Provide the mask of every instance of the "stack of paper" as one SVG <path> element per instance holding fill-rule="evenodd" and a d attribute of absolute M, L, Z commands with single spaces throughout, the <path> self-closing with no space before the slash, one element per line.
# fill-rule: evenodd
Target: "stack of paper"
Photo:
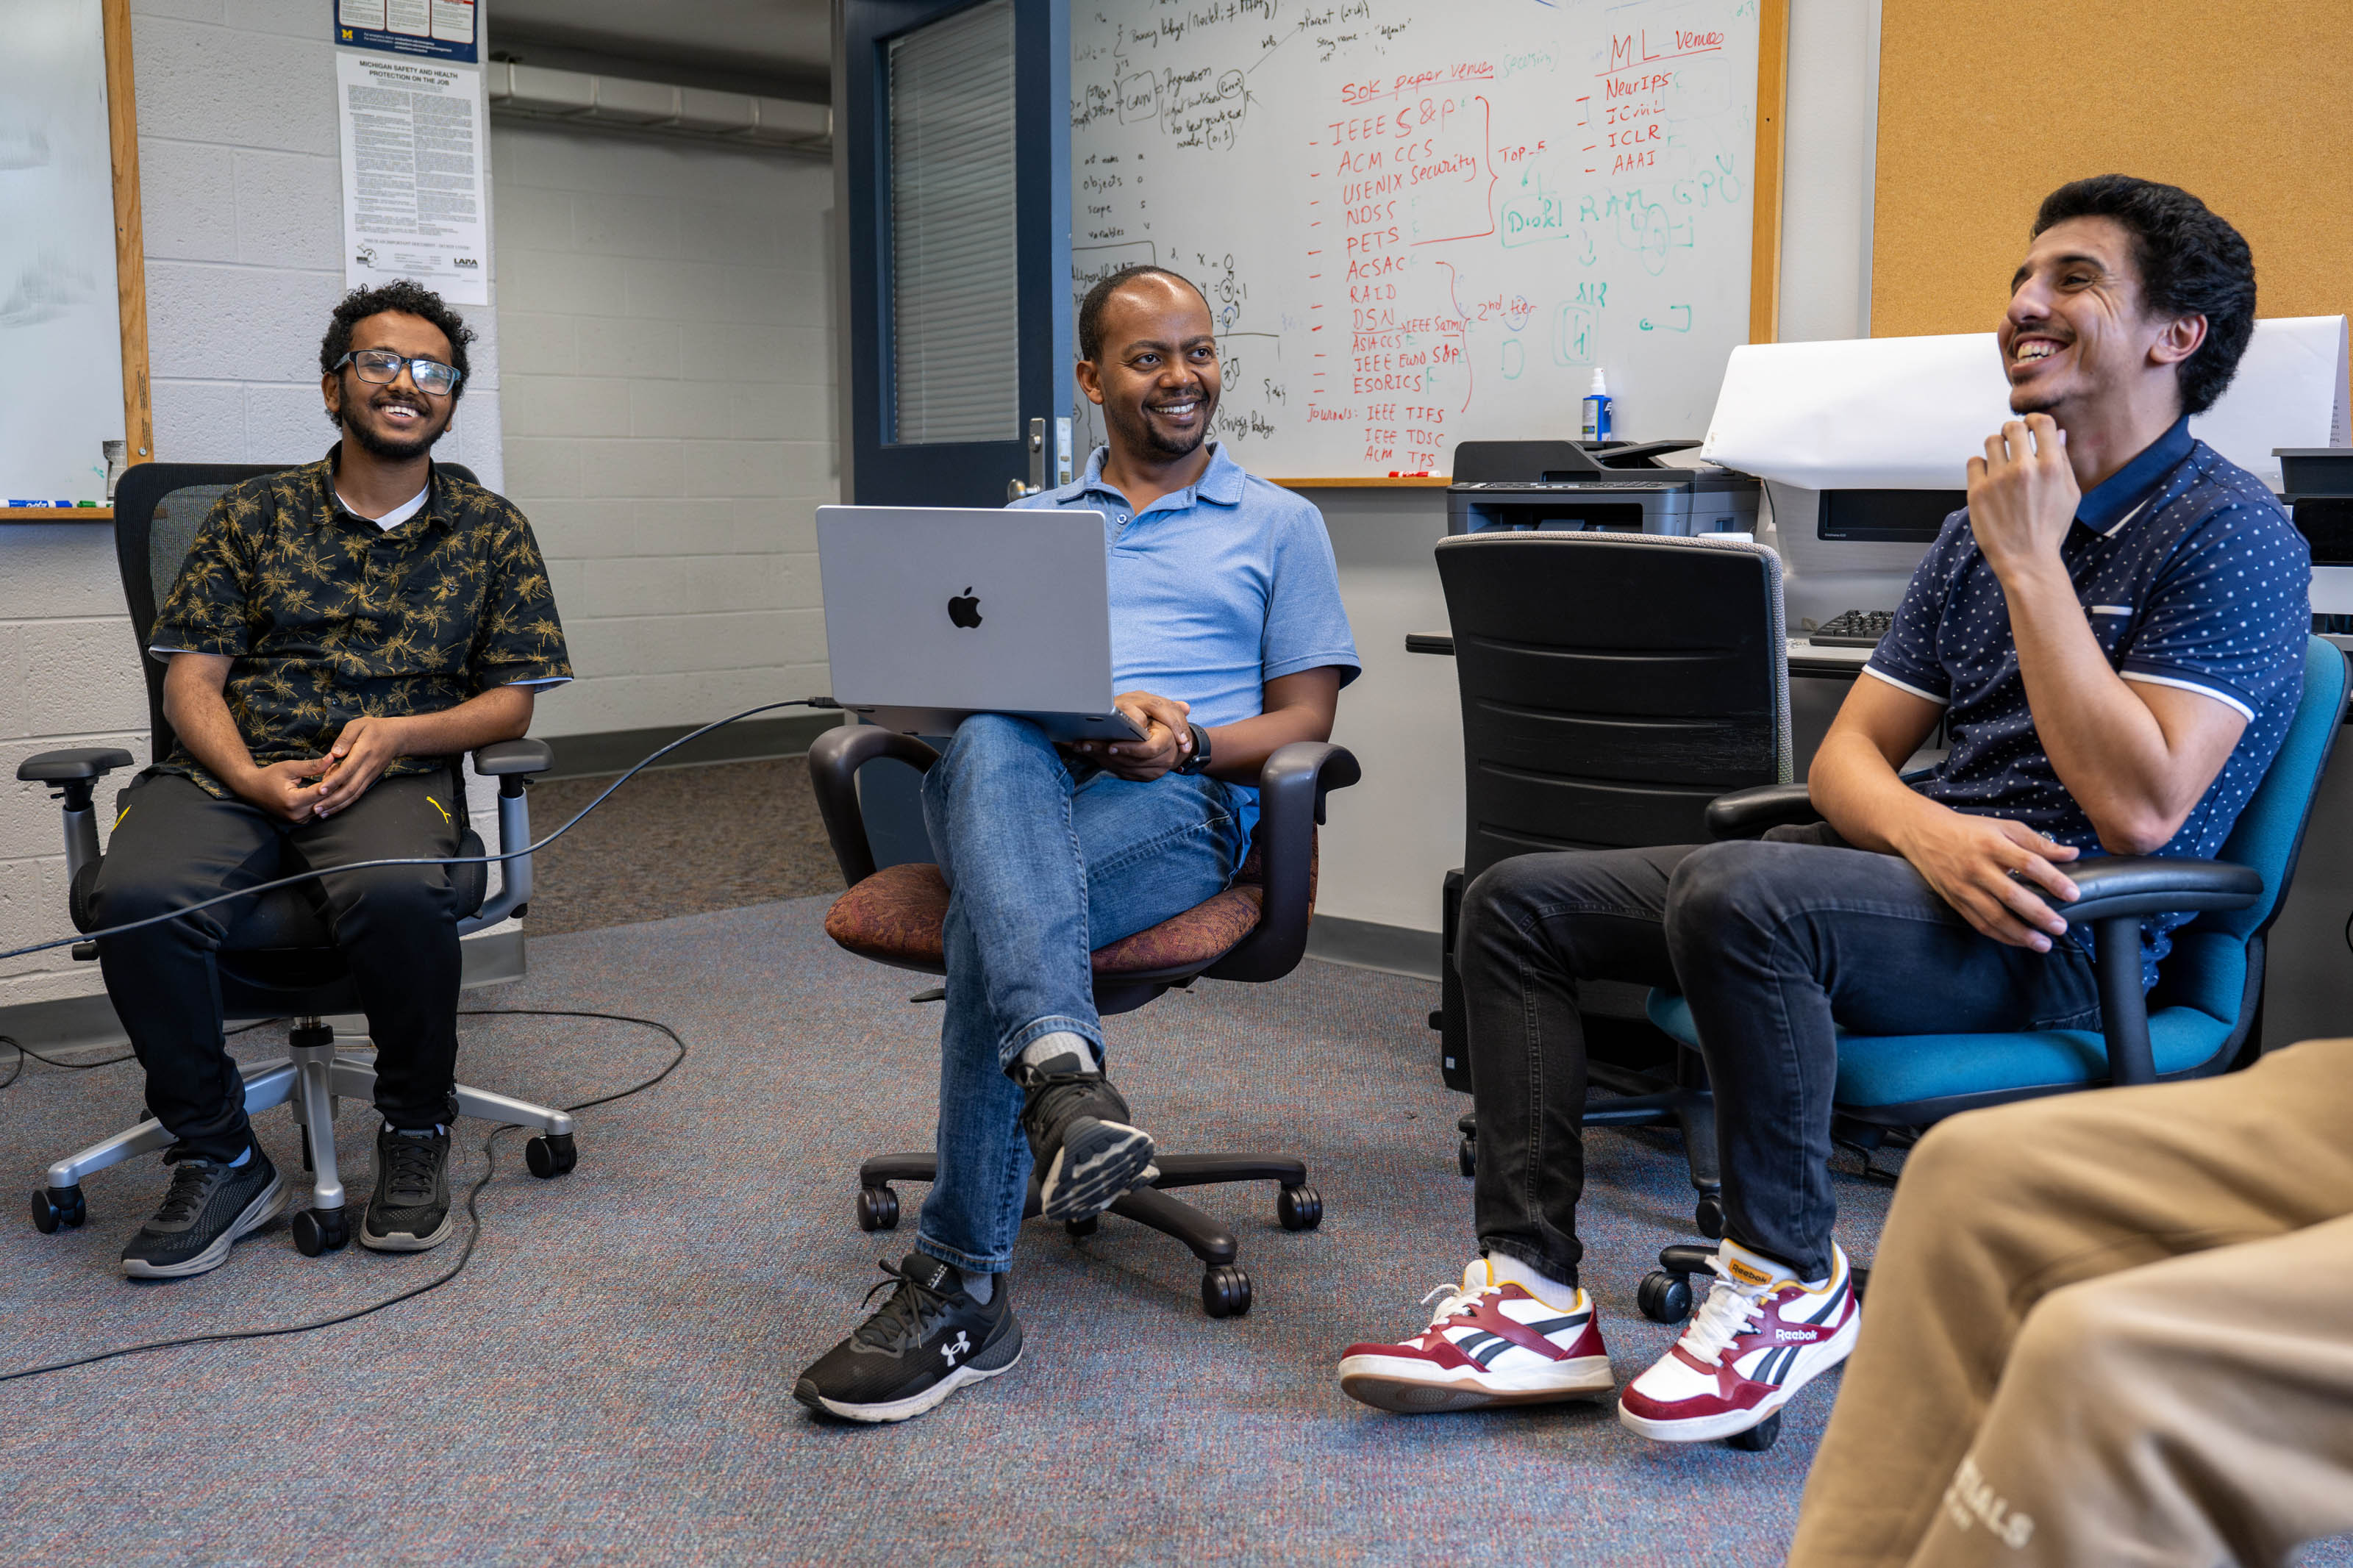
<path fill-rule="evenodd" d="M 1966 463 L 2010 417 L 2007 382 L 1993 333 L 1741 346 L 1733 351 L 1702 457 L 1736 470 L 1815 490 L 1849 488 L 1955 489 L 1966 484 Z M 2283 482 L 2274 448 L 2348 445 L 2347 318 L 2330 316 L 2260 321 L 2230 388 L 2211 410 L 2192 420 L 2192 432 L 2277 490 Z"/>

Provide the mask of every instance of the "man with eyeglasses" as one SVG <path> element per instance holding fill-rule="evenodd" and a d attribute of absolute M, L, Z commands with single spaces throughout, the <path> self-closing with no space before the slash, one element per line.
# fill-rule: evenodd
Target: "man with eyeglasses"
<path fill-rule="evenodd" d="M 537 689 L 572 678 L 545 568 L 525 518 L 505 500 L 430 462 L 463 389 L 472 331 L 431 290 L 405 280 L 348 294 L 337 306 L 320 351 L 325 413 L 343 437 L 321 461 L 231 487 L 206 515 L 152 631 L 150 653 L 168 661 L 163 708 L 176 746 L 126 789 L 92 897 L 99 926 L 133 921 L 304 869 L 384 858 L 455 856 L 463 826 L 462 753 L 527 731 Z M 124 1273 L 166 1279 L 207 1272 L 286 1205 L 286 1186 L 247 1125 L 239 1072 L 226 1050 L 215 955 L 243 907 L 236 901 L 98 942 L 105 985 L 146 1073 L 146 1104 L 176 1140 L 164 1154 L 173 1172 L 164 1201 L 124 1248 Z M 359 1240 L 376 1251 L 424 1251 L 450 1235 L 448 1121 L 454 1116 L 455 1016 L 460 973 L 457 901 L 447 866 L 416 865 L 325 876 L 305 885 L 346 958 L 377 1049 L 375 1176 Z"/>

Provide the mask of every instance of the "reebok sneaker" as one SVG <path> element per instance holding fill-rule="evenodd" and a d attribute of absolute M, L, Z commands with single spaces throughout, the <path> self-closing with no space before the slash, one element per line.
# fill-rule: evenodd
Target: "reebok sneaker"
<path fill-rule="evenodd" d="M 1423 1299 L 1441 1298 L 1426 1331 L 1398 1344 L 1352 1344 L 1338 1367 L 1342 1392 L 1363 1403 L 1398 1414 L 1431 1413 L 1563 1400 L 1609 1393 L 1616 1384 L 1589 1296 L 1580 1289 L 1560 1305 L 1537 1299 L 1518 1283 L 1496 1281 L 1486 1258 L 1469 1265 L 1459 1286 L 1440 1286 Z"/>

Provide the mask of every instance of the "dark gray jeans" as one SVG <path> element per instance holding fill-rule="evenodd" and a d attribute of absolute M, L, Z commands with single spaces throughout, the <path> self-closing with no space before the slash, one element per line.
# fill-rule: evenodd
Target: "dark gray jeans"
<path fill-rule="evenodd" d="M 1474 1206 L 1479 1244 L 1573 1283 L 1582 1253 L 1574 1225 L 1583 1178 L 1581 1121 L 1588 1069 L 1577 1000 L 1581 978 L 1677 987 L 1689 998 L 1714 1089 L 1728 1235 L 1814 1279 L 1829 1272 L 1834 1206 L 1827 1168 L 1836 1065 L 1833 1020 L 1856 1033 L 1894 1035 L 2099 1026 L 2092 957 L 2072 940 L 2042 955 L 1978 935 L 1900 858 L 1813 843 L 1740 841 L 1712 845 L 1525 855 L 1492 866 L 1465 890 L 1457 938 L 1479 1129 Z"/>

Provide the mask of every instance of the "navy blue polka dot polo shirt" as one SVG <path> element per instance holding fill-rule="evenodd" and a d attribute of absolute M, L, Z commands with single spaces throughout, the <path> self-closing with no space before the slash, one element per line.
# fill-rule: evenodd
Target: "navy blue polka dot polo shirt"
<path fill-rule="evenodd" d="M 2099 643 L 2122 679 L 2200 691 L 2243 713 L 2250 722 L 2220 773 L 2160 855 L 2213 857 L 2278 750 L 2300 697 L 2304 645 L 2309 633 L 2309 547 L 2261 481 L 2189 434 L 2186 418 L 2083 498 L 2061 553 Z M 1954 809 L 2015 819 L 2089 856 L 2104 853 L 2089 818 L 2063 785 L 2040 742 L 2025 692 L 2001 585 L 1977 546 L 1966 508 L 1952 514 L 1912 579 L 1891 627 L 1866 665 L 1867 673 L 1947 709 L 1948 756 L 1917 788 Z M 2152 985 L 2173 930 L 2190 915 L 2153 916 L 2143 922 L 2144 983 Z"/>

